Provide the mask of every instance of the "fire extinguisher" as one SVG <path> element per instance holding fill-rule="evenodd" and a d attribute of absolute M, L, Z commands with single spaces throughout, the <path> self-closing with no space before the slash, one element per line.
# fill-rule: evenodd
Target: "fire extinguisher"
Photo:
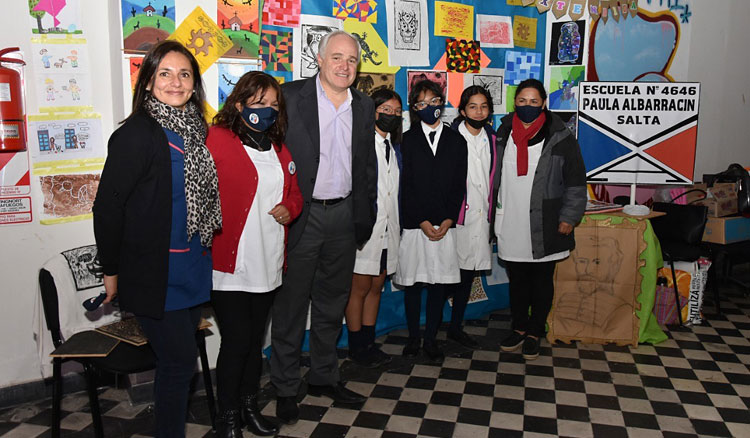
<path fill-rule="evenodd" d="M 0 50 L 0 152 L 17 152 L 26 150 L 25 119 L 23 111 L 23 99 L 20 73 L 15 69 L 4 67 L 2 63 L 11 63 L 25 65 L 24 61 L 18 59 L 3 57 L 7 53 L 20 51 L 17 46 Z"/>

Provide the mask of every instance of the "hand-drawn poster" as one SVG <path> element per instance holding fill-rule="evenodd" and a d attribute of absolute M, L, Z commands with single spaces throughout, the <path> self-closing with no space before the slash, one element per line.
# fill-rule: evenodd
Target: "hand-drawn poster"
<path fill-rule="evenodd" d="M 506 51 L 505 82 L 509 85 L 517 85 L 524 80 L 530 78 L 541 79 L 541 54 L 536 52 L 519 52 L 518 51 Z"/>
<path fill-rule="evenodd" d="M 478 41 L 470 40 L 459 40 L 451 38 L 446 38 L 446 68 L 448 72 L 471 73 L 478 73 L 480 70 L 480 63 L 481 57 L 480 52 L 480 45 Z"/>
<path fill-rule="evenodd" d="M 44 197 L 43 206 L 40 223 L 46 225 L 62 223 L 87 219 L 92 217 L 91 211 L 100 180 L 100 174 L 65 174 L 61 175 L 39 176 L 41 190 Z"/>
<path fill-rule="evenodd" d="M 62 254 L 66 260 L 71 271 L 75 286 L 76 291 L 84 290 L 103 285 L 103 275 L 102 268 L 98 261 L 97 256 L 98 250 L 96 245 L 89 245 L 62 252 Z"/>
<path fill-rule="evenodd" d="M 28 115 L 28 143 L 36 168 L 39 163 L 64 160 L 96 158 L 103 158 L 105 154 L 101 124 L 101 116 L 96 113 L 75 113 L 73 114 L 36 115 Z"/>
<path fill-rule="evenodd" d="M 333 17 L 345 20 L 355 20 L 370 23 L 377 23 L 378 4 L 377 0 L 333 0 Z"/>
<path fill-rule="evenodd" d="M 327 34 L 335 30 L 342 29 L 342 21 L 336 18 L 310 15 L 300 15 L 301 22 L 299 30 L 293 33 L 293 49 L 294 79 L 308 78 L 316 75 L 318 71 L 318 51 L 320 40 Z"/>
<path fill-rule="evenodd" d="M 44 34 L 55 35 L 80 35 L 84 32 L 81 26 L 81 3 L 76 1 L 54 0 L 28 0 L 31 27 L 33 35 L 40 35 Z"/>
<path fill-rule="evenodd" d="M 550 38 L 549 65 L 581 65 L 583 61 L 583 57 L 585 44 L 585 20 L 580 21 L 558 22 L 552 24 L 552 30 Z"/>
<path fill-rule="evenodd" d="M 511 21 L 511 17 L 503 16 L 476 14 L 476 38 L 484 48 L 514 48 L 514 37 L 513 26 Z"/>
<path fill-rule="evenodd" d="M 474 7 L 470 5 L 466 5 L 443 1 L 435 1 L 435 28 L 434 35 L 452 37 L 459 39 L 471 40 L 473 36 L 474 26 Z"/>
<path fill-rule="evenodd" d="M 158 42 L 165 40 L 174 32 L 176 27 L 175 16 L 175 0 L 120 0 L 123 31 L 123 45 L 125 53 L 145 53 Z"/>
<path fill-rule="evenodd" d="M 608 82 L 604 83 L 584 82 L 579 85 L 579 107 L 578 138 L 589 182 L 635 184 L 690 184 L 694 174 L 700 83 L 680 83 Z"/>
<path fill-rule="evenodd" d="M 201 74 L 205 72 L 212 64 L 232 48 L 233 43 L 218 26 L 200 7 L 196 7 L 183 21 L 173 34 L 168 38 L 180 42 L 193 53 L 200 67 Z"/>
<path fill-rule="evenodd" d="M 264 25 L 271 25 L 293 27 L 299 27 L 300 23 L 301 7 L 301 0 L 264 0 L 263 7 L 263 17 L 262 21 Z"/>
<path fill-rule="evenodd" d="M 550 72 L 548 95 L 548 105 L 550 110 L 558 110 L 575 111 L 578 107 L 578 103 L 579 83 L 583 81 L 585 76 L 585 68 L 582 66 L 570 66 L 568 67 L 551 67 Z"/>
<path fill-rule="evenodd" d="M 514 18 L 514 25 L 513 30 L 514 44 L 519 47 L 534 49 L 536 48 L 537 41 L 536 37 L 537 31 L 537 19 L 523 16 L 516 15 Z"/>
<path fill-rule="evenodd" d="M 428 66 L 430 62 L 429 56 L 428 12 L 426 0 L 386 0 L 389 60 L 390 64 L 396 66 Z"/>
<path fill-rule="evenodd" d="M 426 80 L 430 80 L 438 84 L 444 95 L 447 95 L 448 83 L 447 75 L 445 71 L 427 70 L 407 70 L 407 77 L 408 82 L 407 91 L 408 96 L 411 92 L 412 86 L 421 81 Z"/>
<path fill-rule="evenodd" d="M 503 104 L 504 100 L 504 69 L 486 68 L 479 74 L 468 74 L 464 75 L 464 88 L 474 85 L 480 86 L 486 89 L 492 97 L 493 113 L 504 113 L 504 108 Z"/>
<path fill-rule="evenodd" d="M 259 53 L 262 63 L 262 69 L 265 71 L 292 72 L 293 68 L 292 31 L 276 30 L 263 29 L 261 36 Z"/>
<path fill-rule="evenodd" d="M 227 36 L 232 41 L 233 45 L 223 56 L 229 58 L 257 58 L 259 50 L 259 42 L 261 30 L 260 21 L 260 0 L 247 0 L 239 1 L 217 0 L 217 22 Z"/>
<path fill-rule="evenodd" d="M 247 63 L 231 62 L 233 63 L 217 62 L 218 68 L 219 83 L 218 87 L 219 111 L 223 107 L 227 97 L 231 92 L 239 79 L 246 73 L 250 71 L 255 71 L 259 70 L 259 65 L 256 63 Z"/>
<path fill-rule="evenodd" d="M 377 73 L 396 73 L 401 67 L 389 65 L 388 49 L 378 33 L 371 24 L 353 20 L 346 20 L 344 23 L 344 29 L 355 37 L 359 42 L 361 49 L 361 55 L 359 71 Z"/>
<path fill-rule="evenodd" d="M 395 90 L 395 75 L 386 73 L 367 73 L 359 72 L 355 83 L 355 87 L 366 95 L 371 96 L 376 90 L 384 89 Z"/>
<path fill-rule="evenodd" d="M 139 72 L 143 62 L 144 56 L 132 56 L 128 58 L 130 80 L 131 86 L 131 94 L 135 87 L 137 80 Z"/>
<path fill-rule="evenodd" d="M 32 38 L 32 62 L 34 66 L 34 81 L 37 91 L 37 104 L 41 111 L 54 110 L 72 110 L 79 109 L 69 107 L 86 107 L 91 105 L 92 91 L 90 77 L 90 67 L 86 40 L 81 38 L 56 39 L 43 36 Z"/>

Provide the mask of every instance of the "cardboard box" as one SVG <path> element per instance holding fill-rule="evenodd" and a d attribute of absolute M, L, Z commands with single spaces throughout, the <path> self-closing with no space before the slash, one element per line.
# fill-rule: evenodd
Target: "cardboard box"
<path fill-rule="evenodd" d="M 704 205 L 708 207 L 708 215 L 711 217 L 723 217 L 738 213 L 737 190 L 736 183 L 716 183 L 711 187 L 707 187 L 706 184 L 695 184 L 689 189 L 700 189 L 706 191 L 707 197 L 704 198 L 702 192 L 691 192 L 686 195 L 686 202 L 690 204 L 699 205 Z"/>
<path fill-rule="evenodd" d="M 733 216 L 731 217 L 723 217 L 717 218 L 713 217 L 709 217 L 704 231 L 702 241 L 722 244 L 728 244 L 741 241 L 750 240 L 750 218 L 739 216 Z"/>

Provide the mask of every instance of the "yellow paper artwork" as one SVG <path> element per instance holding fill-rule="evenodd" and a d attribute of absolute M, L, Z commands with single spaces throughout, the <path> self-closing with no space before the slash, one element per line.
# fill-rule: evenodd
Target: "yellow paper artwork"
<path fill-rule="evenodd" d="M 440 1 L 435 1 L 435 35 L 453 37 L 459 39 L 472 40 L 474 28 L 474 8 L 473 6 L 456 3 Z"/>
<path fill-rule="evenodd" d="M 180 25 L 169 38 L 170 39 L 179 41 L 185 45 L 194 55 L 200 67 L 200 72 L 203 73 L 217 60 L 232 47 L 233 43 L 223 32 L 218 26 L 200 7 L 196 7 L 187 18 L 186 17 Z"/>
<path fill-rule="evenodd" d="M 514 16 L 513 24 L 514 42 L 516 46 L 534 49 L 536 48 L 537 23 L 537 19 L 523 16 Z"/>
<path fill-rule="evenodd" d="M 393 66 L 389 65 L 388 49 L 385 43 L 371 24 L 354 20 L 344 20 L 344 29 L 355 37 L 359 41 L 361 48 L 361 57 L 359 71 L 373 73 L 395 73 L 401 68 L 398 66 Z"/>

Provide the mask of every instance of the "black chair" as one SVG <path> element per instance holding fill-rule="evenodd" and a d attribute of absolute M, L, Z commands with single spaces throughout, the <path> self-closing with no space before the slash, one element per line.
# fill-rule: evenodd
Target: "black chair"
<path fill-rule="evenodd" d="M 104 438 L 104 433 L 98 399 L 96 380 L 96 371 L 100 370 L 118 375 L 124 375 L 152 370 L 155 366 L 155 357 L 151 348 L 147 344 L 142 346 L 135 346 L 126 342 L 119 342 L 115 348 L 105 357 L 53 357 L 53 398 L 52 421 L 52 438 L 60 438 L 61 402 L 63 391 L 61 369 L 63 360 L 75 360 L 83 366 L 95 437 Z M 39 275 L 39 283 L 46 324 L 51 335 L 55 348 L 59 348 L 63 343 L 60 325 L 57 287 L 51 274 L 45 269 L 41 269 Z M 201 362 L 203 378 L 209 406 L 209 413 L 214 430 L 216 413 L 214 396 L 205 340 L 205 330 L 196 330 L 196 336 Z"/>
<path fill-rule="evenodd" d="M 683 261 L 694 262 L 702 256 L 708 256 L 702 244 L 702 238 L 707 220 L 707 207 L 699 205 L 686 205 L 670 203 L 655 202 L 652 207 L 653 211 L 665 212 L 665 216 L 655 217 L 650 220 L 655 234 L 660 243 L 664 261 L 669 263 L 673 280 L 676 304 L 680 302 L 674 265 L 674 261 Z M 718 306 L 718 291 L 714 281 L 712 286 L 714 287 L 714 296 Z M 678 311 L 679 322 L 682 326 L 682 314 Z"/>

